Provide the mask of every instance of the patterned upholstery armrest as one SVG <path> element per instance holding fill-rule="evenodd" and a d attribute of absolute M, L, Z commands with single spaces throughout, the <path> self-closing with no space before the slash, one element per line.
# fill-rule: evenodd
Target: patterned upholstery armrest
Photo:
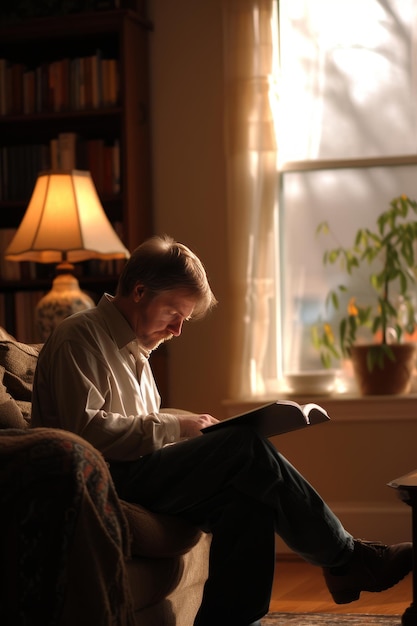
<path fill-rule="evenodd" d="M 11 340 L 0 341 L 0 428 L 27 428 L 30 422 L 31 410 L 31 399 L 34 373 L 36 368 L 37 361 L 42 344 L 30 345 Z"/>
<path fill-rule="evenodd" d="M 125 559 L 131 554 L 128 525 L 102 456 L 89 443 L 69 432 L 41 428 L 22 430 L 7 429 L 0 432 L 0 498 L 2 514 L 0 518 L 0 551 L 3 556 L 3 583 L 0 587 L 1 614 L 5 624 L 75 624 L 79 623 L 106 626 L 117 624 L 134 625 L 133 604 L 129 588 Z"/>

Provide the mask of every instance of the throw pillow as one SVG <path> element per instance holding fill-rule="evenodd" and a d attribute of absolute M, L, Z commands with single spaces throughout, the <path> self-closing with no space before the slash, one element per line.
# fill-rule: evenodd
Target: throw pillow
<path fill-rule="evenodd" d="M 17 404 L 21 411 L 24 419 L 29 423 L 31 412 L 31 400 L 33 383 L 33 379 L 39 354 L 42 344 L 26 344 L 15 341 L 0 341 L 0 367 L 4 368 L 4 373 L 2 381 L 7 391 Z"/>
<path fill-rule="evenodd" d="M 5 368 L 0 365 L 0 429 L 17 428 L 21 429 L 27 427 L 27 424 L 24 418 L 21 410 L 15 400 L 11 397 L 3 383 Z"/>

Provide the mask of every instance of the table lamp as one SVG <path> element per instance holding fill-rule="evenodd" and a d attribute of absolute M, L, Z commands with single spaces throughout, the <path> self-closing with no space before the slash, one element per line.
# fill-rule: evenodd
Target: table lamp
<path fill-rule="evenodd" d="M 89 171 L 73 171 L 48 171 L 39 174 L 27 209 L 20 225 L 5 252 L 5 259 L 12 261 L 29 261 L 43 263 L 57 263 L 56 272 L 51 291 L 40 300 L 36 308 L 36 321 L 41 340 L 45 341 L 53 329 L 63 319 L 76 312 L 94 306 L 93 300 L 81 290 L 78 281 L 73 274 L 74 263 L 94 259 L 108 260 L 128 258 L 130 254 L 118 237 L 104 212 Z"/>

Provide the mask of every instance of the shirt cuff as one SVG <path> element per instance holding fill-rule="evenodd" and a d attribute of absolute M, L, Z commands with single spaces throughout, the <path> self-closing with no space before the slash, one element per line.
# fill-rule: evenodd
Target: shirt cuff
<path fill-rule="evenodd" d="M 164 425 L 166 429 L 166 443 L 173 443 L 178 441 L 181 439 L 180 432 L 180 424 L 178 419 L 175 415 L 166 413 L 158 413 L 158 416 Z"/>

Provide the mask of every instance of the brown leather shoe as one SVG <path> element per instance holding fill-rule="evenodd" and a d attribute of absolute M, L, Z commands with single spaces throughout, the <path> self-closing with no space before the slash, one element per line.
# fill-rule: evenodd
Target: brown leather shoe
<path fill-rule="evenodd" d="M 367 542 L 355 539 L 354 550 L 351 560 L 346 566 L 335 568 L 323 568 L 324 578 L 335 603 L 340 604 L 349 603 L 359 599 L 361 591 L 380 592 L 393 586 L 406 576 L 412 569 L 412 543 L 401 543 L 390 546 L 379 543 Z"/>

